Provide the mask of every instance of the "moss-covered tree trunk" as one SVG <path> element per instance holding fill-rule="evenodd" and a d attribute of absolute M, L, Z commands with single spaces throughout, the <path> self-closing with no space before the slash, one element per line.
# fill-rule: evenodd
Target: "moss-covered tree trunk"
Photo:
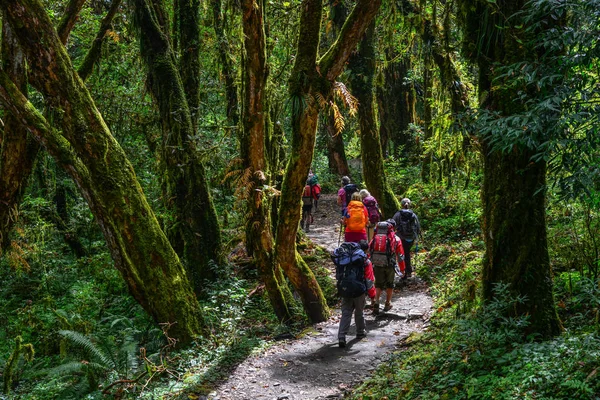
<path fill-rule="evenodd" d="M 274 258 L 274 240 L 271 229 L 270 208 L 269 195 L 263 190 L 269 182 L 269 172 L 267 162 L 266 141 L 268 108 L 266 104 L 266 86 L 268 74 L 264 20 L 264 1 L 242 0 L 244 52 L 243 89 L 243 128 L 240 134 L 240 149 L 244 167 L 249 172 L 249 180 L 246 192 L 247 196 L 246 237 L 246 246 L 257 264 L 261 278 L 264 283 L 274 310 L 280 321 L 292 319 L 288 301 L 292 296 Z"/>
<path fill-rule="evenodd" d="M 175 221 L 168 233 L 174 244 L 175 249 L 182 255 L 198 295 L 202 293 L 203 280 L 212 278 L 214 274 L 210 267 L 210 261 L 221 262 L 221 232 L 207 182 L 205 168 L 193 141 L 195 132 L 192 120 L 193 116 L 186 95 L 186 90 L 196 103 L 197 90 L 184 87 L 169 39 L 162 30 L 155 15 L 163 13 L 155 3 L 156 12 L 146 0 L 134 0 L 136 21 L 139 25 L 141 52 L 148 69 L 150 87 L 160 112 L 163 133 L 161 154 L 165 172 L 166 201 L 168 208 L 174 212 Z M 193 59 L 185 61 L 182 65 L 184 76 L 198 74 L 197 65 Z M 193 41 L 196 34 L 180 35 L 180 40 Z M 188 76 L 188 85 L 195 85 L 195 79 Z M 181 48 L 187 48 L 182 41 Z"/>
<path fill-rule="evenodd" d="M 414 140 L 408 132 L 409 125 L 416 122 L 416 96 L 413 84 L 405 82 L 412 68 L 412 64 L 409 55 L 405 55 L 398 60 L 390 63 L 382 69 L 383 80 L 377 87 L 377 100 L 380 122 L 379 133 L 384 153 L 391 151 L 394 155 L 407 157 L 413 152 L 415 144 Z M 385 52 L 389 61 L 397 57 L 396 53 L 388 49 Z M 399 149 L 403 149 L 402 154 Z"/>
<path fill-rule="evenodd" d="M 102 45 L 104 39 L 121 4 L 122 0 L 113 0 L 109 10 L 102 20 L 98 31 L 84 60 L 78 69 L 78 73 L 82 80 L 86 80 L 91 75 L 94 66 L 98 61 L 101 55 Z"/>
<path fill-rule="evenodd" d="M 375 69 L 375 48 L 374 44 L 375 34 L 375 26 L 374 21 L 366 31 L 357 51 L 350 59 L 348 67 L 351 71 L 350 79 L 353 95 L 358 99 L 359 105 L 358 114 L 360 130 L 361 155 L 364 179 L 367 187 L 371 193 L 378 201 L 384 217 L 391 218 L 400 207 L 398 200 L 389 186 L 385 174 L 382 150 L 377 121 L 374 98 L 374 89 L 373 85 Z"/>
<path fill-rule="evenodd" d="M 225 84 L 226 100 L 226 114 L 229 122 L 234 126 L 238 125 L 239 117 L 237 88 L 235 82 L 235 72 L 230 57 L 231 51 L 226 28 L 226 20 L 223 15 L 222 4 L 222 0 L 211 0 L 213 12 L 213 25 L 217 39 L 219 43 L 218 48 L 218 55 L 221 68 L 221 74 Z"/>
<path fill-rule="evenodd" d="M 201 312 L 184 269 L 161 229 L 139 185 L 133 169 L 124 152 L 108 129 L 84 84 L 72 67 L 70 60 L 39 0 L 6 0 L 0 4 L 6 14 L 5 23 L 9 23 L 25 53 L 32 72 L 30 81 L 45 97 L 54 110 L 61 110 L 60 117 L 61 133 L 54 130 L 18 90 L 5 73 L 0 73 L 0 98 L 3 104 L 27 126 L 27 130 L 38 140 L 75 181 L 102 230 L 116 267 L 121 273 L 132 295 L 158 323 L 175 323 L 169 334 L 183 342 L 189 342 L 194 335 L 200 333 L 202 324 Z"/>
<path fill-rule="evenodd" d="M 4 126 L 0 134 L 0 254 L 10 246 L 9 234 L 18 217 L 18 208 L 21 200 L 36 157 L 39 151 L 39 146 L 27 132 L 23 125 L 9 111 L 4 118 Z M 1 46 L 2 68 L 23 93 L 27 94 L 26 67 L 25 57 L 9 24 L 2 24 L 2 41 Z"/>
<path fill-rule="evenodd" d="M 297 252 L 295 239 L 301 214 L 300 199 L 312 161 L 316 135 L 320 102 L 319 98 L 326 99 L 330 98 L 333 84 L 342 71 L 349 57 L 377 12 L 381 3 L 380 0 L 359 0 L 346 21 L 336 41 L 317 63 L 319 40 L 323 4 L 321 0 L 303 0 L 295 63 L 289 82 L 290 104 L 292 112 L 292 143 L 291 156 L 285 172 L 282 188 L 276 243 L 277 260 L 301 297 L 305 309 L 310 319 L 315 322 L 325 320 L 328 315 L 328 309 L 320 288 L 314 276 Z"/>
<path fill-rule="evenodd" d="M 483 225 L 486 247 L 483 271 L 484 297 L 489 300 L 494 297 L 494 285 L 501 282 L 510 284 L 509 289 L 515 294 L 526 296 L 526 301 L 512 311 L 519 315 L 530 315 L 530 330 L 545 337 L 557 334 L 560 330 L 560 323 L 557 316 L 553 294 L 553 285 L 548 252 L 546 229 L 545 191 L 546 183 L 546 165 L 544 161 L 532 161 L 535 150 L 516 144 L 511 150 L 501 152 L 484 143 L 482 147 L 484 160 L 484 180 L 482 194 L 484 212 Z M 499 6 L 480 0 L 476 6 L 467 5 L 467 38 L 473 43 L 494 39 L 498 45 L 486 48 L 477 58 L 480 70 L 479 91 L 487 94 L 482 100 L 481 107 L 509 116 L 523 111 L 524 104 L 517 101 L 519 87 L 508 87 L 502 80 L 494 81 L 498 73 L 497 65 L 492 68 L 492 63 L 507 65 L 534 57 L 523 44 L 527 42 L 526 34 L 518 25 L 522 23 L 516 13 L 523 9 L 524 0 L 506 0 Z M 479 21 L 489 18 L 489 24 L 482 29 Z M 548 29 L 552 28 L 553 23 L 549 22 Z"/>

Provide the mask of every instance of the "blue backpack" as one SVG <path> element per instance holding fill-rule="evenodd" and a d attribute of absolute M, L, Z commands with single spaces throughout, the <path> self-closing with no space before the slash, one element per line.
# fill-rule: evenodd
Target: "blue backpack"
<path fill-rule="evenodd" d="M 364 267 L 367 257 L 358 243 L 348 242 L 344 242 L 342 245 L 334 250 L 331 255 L 332 260 L 336 266 L 336 276 L 338 293 L 341 297 L 350 298 L 354 298 L 364 294 L 367 290 L 366 281 L 364 277 Z"/>

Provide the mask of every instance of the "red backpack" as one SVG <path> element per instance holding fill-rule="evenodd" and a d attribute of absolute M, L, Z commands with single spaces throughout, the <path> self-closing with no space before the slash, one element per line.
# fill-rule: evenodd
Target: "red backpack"
<path fill-rule="evenodd" d="M 363 199 L 363 204 L 367 207 L 369 222 L 374 226 L 379 222 L 381 218 L 381 214 L 376 199 L 372 196 L 368 196 Z"/>
<path fill-rule="evenodd" d="M 376 233 L 369 245 L 370 258 L 374 267 L 382 267 L 395 266 L 394 254 L 392 248 L 392 241 L 394 233 L 393 225 L 384 221 L 378 223 L 376 227 Z"/>

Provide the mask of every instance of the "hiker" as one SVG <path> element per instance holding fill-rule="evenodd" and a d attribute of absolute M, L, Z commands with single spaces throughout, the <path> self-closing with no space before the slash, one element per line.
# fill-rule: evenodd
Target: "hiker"
<path fill-rule="evenodd" d="M 368 248 L 368 241 L 362 240 L 359 244 L 355 243 L 344 243 L 332 253 L 332 259 L 336 267 L 336 274 L 338 293 L 341 297 L 341 309 L 342 315 L 340 321 L 338 332 L 338 344 L 340 348 L 346 347 L 346 336 L 350 327 L 353 312 L 356 326 L 356 338 L 359 339 L 366 337 L 366 326 L 364 316 L 364 309 L 366 296 L 374 298 L 376 293 L 373 284 L 374 275 L 372 265 L 365 252 Z"/>
<path fill-rule="evenodd" d="M 396 223 L 396 232 L 401 239 L 405 254 L 406 272 L 404 279 L 411 278 L 413 271 L 410 254 L 411 247 L 417 242 L 421 231 L 419 220 L 417 216 L 410 208 L 412 204 L 410 198 L 403 198 L 401 201 L 401 210 L 399 210 L 394 214 L 393 218 Z"/>
<path fill-rule="evenodd" d="M 313 201 L 314 203 L 315 211 L 317 211 L 318 206 L 318 202 L 320 195 L 321 191 L 321 187 L 319 183 L 318 184 L 318 179 L 317 175 L 313 173 L 311 168 L 309 172 L 307 180 L 307 185 L 309 185 L 317 190 L 317 194 Z"/>
<path fill-rule="evenodd" d="M 301 227 L 305 232 L 309 232 L 310 228 L 309 228 L 313 221 L 312 209 L 314 204 L 316 210 L 319 197 L 321 192 L 321 188 L 317 181 L 316 174 L 308 177 L 303 193 L 302 198 L 302 210 Z"/>
<path fill-rule="evenodd" d="M 369 221 L 367 225 L 367 240 L 370 242 L 373 236 L 375 228 L 377 224 L 380 220 L 382 216 L 376 199 L 371 195 L 367 189 L 363 189 L 359 191 L 363 203 L 367 209 L 368 217 Z"/>
<path fill-rule="evenodd" d="M 382 311 L 387 312 L 392 308 L 391 302 L 393 293 L 394 283 L 394 276 L 396 272 L 402 277 L 405 271 L 404 254 L 401 240 L 395 233 L 395 222 L 392 218 L 388 220 L 380 222 L 376 225 L 375 235 L 369 245 L 369 252 L 371 261 L 374 267 L 376 293 L 375 300 L 373 307 L 373 314 L 378 315 L 381 292 L 385 289 L 386 297 L 385 305 Z"/>
<path fill-rule="evenodd" d="M 367 236 L 366 227 L 368 223 L 368 213 L 366 208 L 362 202 L 361 196 L 358 192 L 352 193 L 352 198 L 344 212 L 343 223 L 346 226 L 345 231 L 344 242 L 353 242 L 357 243 L 361 240 L 367 240 Z"/>
<path fill-rule="evenodd" d="M 351 196 L 356 192 L 358 192 L 358 188 L 356 184 L 351 183 L 349 176 L 344 176 L 341 180 L 342 187 L 338 191 L 337 203 L 341 210 L 343 216 L 347 206 L 351 200 Z"/>

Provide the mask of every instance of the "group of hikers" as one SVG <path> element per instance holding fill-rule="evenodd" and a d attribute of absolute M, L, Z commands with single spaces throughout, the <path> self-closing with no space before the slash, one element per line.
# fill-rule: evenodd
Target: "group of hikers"
<path fill-rule="evenodd" d="M 393 308 L 391 303 L 394 286 L 394 278 L 397 273 L 403 281 L 411 277 L 413 272 L 411 261 L 410 252 L 420 233 L 420 225 L 418 217 L 411 209 L 411 201 L 407 198 L 401 199 L 401 209 L 396 212 L 392 218 L 382 221 L 382 216 L 376 199 L 365 189 L 360 190 L 345 175 L 342 179 L 342 187 L 338 190 L 337 203 L 340 207 L 342 215 L 340 231 L 344 228 L 344 242 L 332 252 L 332 259 L 336 267 L 337 289 L 342 299 L 341 308 L 342 313 L 338 333 L 338 347 L 346 347 L 346 336 L 349 330 L 353 312 L 355 317 L 356 331 L 356 338 L 360 339 L 366 336 L 364 312 L 367 296 L 371 299 L 374 315 L 379 315 L 381 293 L 385 290 L 385 304 L 382 311 L 386 312 Z"/>

